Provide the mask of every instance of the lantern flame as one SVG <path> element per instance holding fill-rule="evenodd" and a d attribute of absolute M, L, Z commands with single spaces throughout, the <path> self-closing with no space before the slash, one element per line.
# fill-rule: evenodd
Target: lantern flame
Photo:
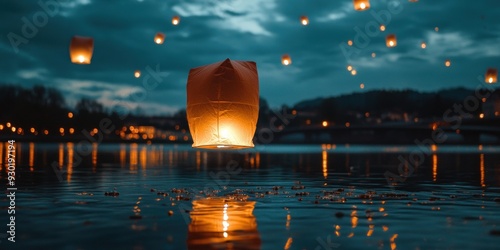
<path fill-rule="evenodd" d="M 90 64 L 93 52 L 94 42 L 93 43 L 93 38 L 88 37 L 74 36 L 71 41 L 69 50 L 70 54 L 71 62 L 77 64 Z"/>

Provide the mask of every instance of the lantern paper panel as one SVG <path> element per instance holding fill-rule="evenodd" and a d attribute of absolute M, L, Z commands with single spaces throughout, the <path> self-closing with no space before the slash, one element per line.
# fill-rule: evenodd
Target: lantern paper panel
<path fill-rule="evenodd" d="M 368 10 L 370 7 L 370 1 L 368 0 L 353 0 L 354 8 L 357 11 L 361 11 Z"/>
<path fill-rule="evenodd" d="M 300 20 L 302 25 L 304 25 L 304 26 L 309 24 L 309 20 L 307 16 L 301 16 Z"/>
<path fill-rule="evenodd" d="M 236 249 L 257 250 L 261 249 L 261 240 L 260 235 L 257 229 L 257 222 L 253 212 L 255 205 L 255 201 L 240 201 L 222 198 L 206 198 L 204 199 L 194 200 L 192 211 L 189 213 L 191 221 L 188 227 L 188 232 L 187 241 L 188 249 Z"/>
<path fill-rule="evenodd" d="M 92 59 L 94 43 L 93 38 L 89 37 L 73 36 L 70 45 L 70 54 L 71 62 L 77 64 L 90 64 Z"/>
<path fill-rule="evenodd" d="M 160 32 L 156 33 L 154 40 L 156 44 L 163 44 L 163 43 L 165 39 L 165 34 L 164 34 Z"/>
<path fill-rule="evenodd" d="M 281 60 L 283 65 L 287 66 L 291 64 L 292 62 L 291 57 L 287 54 L 286 54 L 282 56 Z"/>
<path fill-rule="evenodd" d="M 397 45 L 397 40 L 395 35 L 393 34 L 391 34 L 386 36 L 386 46 L 390 48 L 392 47 L 396 47 Z"/>
<path fill-rule="evenodd" d="M 180 22 L 180 17 L 178 16 L 174 16 L 172 19 L 172 24 L 174 25 L 178 25 Z"/>
<path fill-rule="evenodd" d="M 485 76 L 485 82 L 488 83 L 496 83 L 498 79 L 498 73 L 497 69 L 493 68 L 488 68 L 486 73 Z"/>
<path fill-rule="evenodd" d="M 257 68 L 255 62 L 245 61 L 238 61 L 227 59 L 223 61 L 191 69 L 188 76 L 187 87 L 187 106 L 186 110 L 189 127 L 194 142 L 193 147 L 214 149 L 221 148 L 246 148 L 255 146 L 252 141 L 255 133 L 259 109 L 259 88 Z"/>

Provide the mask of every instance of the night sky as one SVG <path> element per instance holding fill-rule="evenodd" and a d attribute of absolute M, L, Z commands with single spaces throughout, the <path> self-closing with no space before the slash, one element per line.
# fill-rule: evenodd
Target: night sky
<path fill-rule="evenodd" d="M 57 88 L 63 93 L 70 108 L 82 97 L 95 99 L 109 107 L 119 102 L 149 114 L 170 114 L 186 106 L 186 83 L 189 69 L 227 59 L 256 61 L 258 69 L 261 95 L 273 108 L 283 104 L 292 105 L 302 100 L 379 89 L 412 89 L 427 91 L 463 86 L 473 89 L 489 67 L 500 68 L 500 0 L 450 0 L 446 1 L 424 0 L 413 2 L 406 0 L 371 0 L 371 9 L 362 12 L 354 11 L 352 0 L 131 0 L 108 1 L 88 0 L 42 0 L 38 1 L 2 0 L 0 4 L 1 19 L 0 62 L 1 84 L 13 84 L 28 87 L 38 84 Z M 91 65 L 77 65 L 70 62 L 68 47 L 73 35 L 94 37 L 94 52 Z M 385 47 L 386 34 L 395 34 L 398 39 L 396 48 Z M 164 32 L 167 38 L 161 46 L 153 42 L 156 32 Z M 292 65 L 283 66 L 280 59 L 283 54 L 290 54 Z M 173 26 L 170 19 L 176 15 L 181 16 L 180 25 Z M 301 25 L 299 18 L 304 15 L 308 16 L 310 23 L 306 26 Z M 160 72 L 149 76 L 148 84 L 143 83 L 149 69 Z M 345 68 L 350 63 L 358 72 L 354 76 Z M 138 69 L 142 71 L 142 78 L 135 79 L 133 72 Z M 387 27 L 384 32 L 379 31 L 380 20 Z M 451 66 L 446 68 L 444 62 L 451 59 Z M 347 46 L 347 40 L 353 40 L 353 46 Z M 421 49 L 421 42 L 426 42 L 427 48 Z M 45 9 L 40 3 L 48 4 L 48 13 Z M 360 89 L 360 83 L 365 83 L 365 89 Z"/>

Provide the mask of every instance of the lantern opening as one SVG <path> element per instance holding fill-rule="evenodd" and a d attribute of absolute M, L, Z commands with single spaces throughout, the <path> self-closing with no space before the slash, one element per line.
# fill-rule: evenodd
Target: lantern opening
<path fill-rule="evenodd" d="M 234 61 L 227 58 L 225 61 L 190 69 L 187 86 L 187 107 L 186 111 L 190 130 L 193 140 L 193 147 L 212 149 L 235 149 L 253 147 L 253 137 L 255 133 L 258 116 L 259 104 L 259 92 L 257 68 L 255 62 L 243 61 Z"/>
<path fill-rule="evenodd" d="M 357 11 L 364 11 L 369 9 L 370 8 L 370 4 L 369 0 L 353 0 L 354 9 Z"/>

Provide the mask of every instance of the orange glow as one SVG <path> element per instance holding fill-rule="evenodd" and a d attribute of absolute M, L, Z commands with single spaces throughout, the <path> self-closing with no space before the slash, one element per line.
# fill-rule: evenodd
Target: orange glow
<path fill-rule="evenodd" d="M 58 158 L 59 168 L 63 168 L 62 167 L 64 163 L 64 144 L 60 143 L 62 144 L 59 144 L 58 153 Z"/>
<path fill-rule="evenodd" d="M 137 78 L 139 78 L 141 75 L 141 71 L 140 70 L 136 70 L 134 73 L 134 77 Z"/>
<path fill-rule="evenodd" d="M 11 131 L 14 132 L 16 131 L 16 127 L 11 127 Z"/>
<path fill-rule="evenodd" d="M 351 70 L 351 75 L 353 75 L 353 76 L 357 74 L 357 71 L 354 69 Z"/>
<path fill-rule="evenodd" d="M 380 31 L 382 31 L 382 32 L 386 30 L 386 29 L 385 25 L 381 24 L 383 25 L 380 25 Z"/>
<path fill-rule="evenodd" d="M 92 163 L 93 167 L 96 167 L 97 163 L 97 157 L 98 143 L 92 143 Z"/>
<path fill-rule="evenodd" d="M 31 127 L 33 128 L 30 128 L 30 132 L 33 133 L 35 133 L 35 128 Z"/>
<path fill-rule="evenodd" d="M 398 46 L 397 45 L 397 40 L 395 35 L 394 34 L 390 34 L 386 36 L 386 46 L 390 48 Z"/>
<path fill-rule="evenodd" d="M 292 245 L 293 240 L 292 237 L 289 237 L 284 247 L 284 250 L 286 250 L 290 249 L 290 248 Z"/>
<path fill-rule="evenodd" d="M 480 119 L 483 119 L 484 117 L 484 113 L 480 113 L 479 116 Z"/>
<path fill-rule="evenodd" d="M 361 83 L 360 85 L 360 89 L 364 89 L 365 87 L 364 83 Z"/>
<path fill-rule="evenodd" d="M 439 27 L 436 26 L 434 29 L 437 33 L 439 31 Z"/>
<path fill-rule="evenodd" d="M 485 187 L 486 186 L 485 183 L 485 169 L 484 158 L 484 154 L 480 154 L 480 183 L 481 187 Z"/>
<path fill-rule="evenodd" d="M 451 61 L 450 60 L 446 60 L 445 62 L 445 66 L 448 67 L 452 66 L 451 65 Z"/>
<path fill-rule="evenodd" d="M 348 40 L 347 43 L 350 47 L 351 46 L 353 45 L 353 41 L 352 40 Z"/>
<path fill-rule="evenodd" d="M 433 154 L 432 157 L 432 163 L 433 169 L 432 167 L 433 175 L 433 181 L 436 182 L 437 180 L 438 163 L 438 159 L 437 154 Z"/>
<path fill-rule="evenodd" d="M 44 130 L 44 134 L 47 135 L 49 134 L 49 131 L 48 130 Z"/>
<path fill-rule="evenodd" d="M 438 147 L 436 146 L 438 145 L 435 144 L 431 145 L 431 150 L 432 152 L 436 152 Z"/>
<path fill-rule="evenodd" d="M 7 128 L 10 128 L 11 127 L 11 123 L 9 122 L 7 122 L 6 125 Z"/>
<path fill-rule="evenodd" d="M 493 84 L 491 83 L 496 83 L 498 79 L 498 72 L 496 68 L 488 68 L 486 73 L 485 76 L 485 82 L 488 83 Z"/>
<path fill-rule="evenodd" d="M 328 175 L 328 155 L 326 150 L 323 150 L 322 153 L 322 167 L 323 175 L 324 179 L 327 179 Z"/>
<path fill-rule="evenodd" d="M 310 125 L 311 124 L 311 120 L 309 119 L 306 120 L 306 125 Z"/>
<path fill-rule="evenodd" d="M 0 130 L 3 130 L 4 129 L 4 125 L 0 124 Z"/>
<path fill-rule="evenodd" d="M 287 54 L 286 54 L 282 56 L 281 60 L 283 65 L 287 66 L 291 64 L 292 62 L 291 57 Z"/>
<path fill-rule="evenodd" d="M 300 20 L 302 25 L 306 26 L 307 25 L 309 24 L 309 20 L 307 16 L 301 16 Z"/>
<path fill-rule="evenodd" d="M 390 245 L 391 243 L 390 247 L 391 245 L 391 250 L 396 250 L 397 248 L 395 241 L 395 240 L 398 236 L 398 234 L 394 234 L 390 239 Z"/>
<path fill-rule="evenodd" d="M 71 40 L 69 49 L 70 53 L 71 62 L 77 64 L 90 64 L 91 62 L 93 51 L 94 43 L 93 38 L 88 37 L 74 36 L 73 36 L 72 40 Z"/>
<path fill-rule="evenodd" d="M 64 128 L 61 127 L 59 130 L 60 133 L 63 134 L 64 134 L 64 130 L 65 132 Z"/>
<path fill-rule="evenodd" d="M 156 34 L 154 40 L 156 44 L 163 44 L 164 41 L 166 36 L 165 35 L 164 33 L 159 32 L 157 33 Z"/>
<path fill-rule="evenodd" d="M 69 117 L 67 118 L 71 118 L 70 119 L 74 117 L 72 116 L 74 116 L 72 112 L 68 112 L 67 116 Z"/>
<path fill-rule="evenodd" d="M 74 151 L 74 145 L 72 142 L 68 142 L 67 145 L 68 156 L 67 161 L 67 181 L 70 182 L 71 180 L 73 167 Z"/>
<path fill-rule="evenodd" d="M 371 54 L 372 58 L 375 58 L 376 57 L 376 53 L 374 52 Z"/>
<path fill-rule="evenodd" d="M 357 11 L 364 11 L 369 9 L 370 7 L 370 1 L 368 0 L 353 0 L 354 9 Z"/>
<path fill-rule="evenodd" d="M 174 25 L 178 25 L 180 22 L 180 17 L 178 16 L 174 16 L 172 19 L 172 24 Z"/>
<path fill-rule="evenodd" d="M 297 111 L 296 110 L 292 110 L 292 115 L 297 115 Z"/>
<path fill-rule="evenodd" d="M 35 145 L 32 141 L 30 144 L 29 142 L 29 163 L 30 171 L 34 171 L 34 164 L 35 152 L 34 148 L 35 150 Z"/>
<path fill-rule="evenodd" d="M 74 128 L 70 128 L 69 131 L 70 134 L 73 134 L 74 132 Z"/>
<path fill-rule="evenodd" d="M 328 126 L 328 122 L 327 121 L 323 121 L 322 124 L 323 127 L 327 127 Z"/>
<path fill-rule="evenodd" d="M 346 122 L 345 125 L 345 127 L 350 127 L 350 122 Z"/>
<path fill-rule="evenodd" d="M 347 68 L 348 71 L 350 71 L 354 68 L 350 65 L 348 65 Z"/>
<path fill-rule="evenodd" d="M 421 43 L 421 48 L 424 49 L 426 48 L 426 43 L 424 42 Z"/>

